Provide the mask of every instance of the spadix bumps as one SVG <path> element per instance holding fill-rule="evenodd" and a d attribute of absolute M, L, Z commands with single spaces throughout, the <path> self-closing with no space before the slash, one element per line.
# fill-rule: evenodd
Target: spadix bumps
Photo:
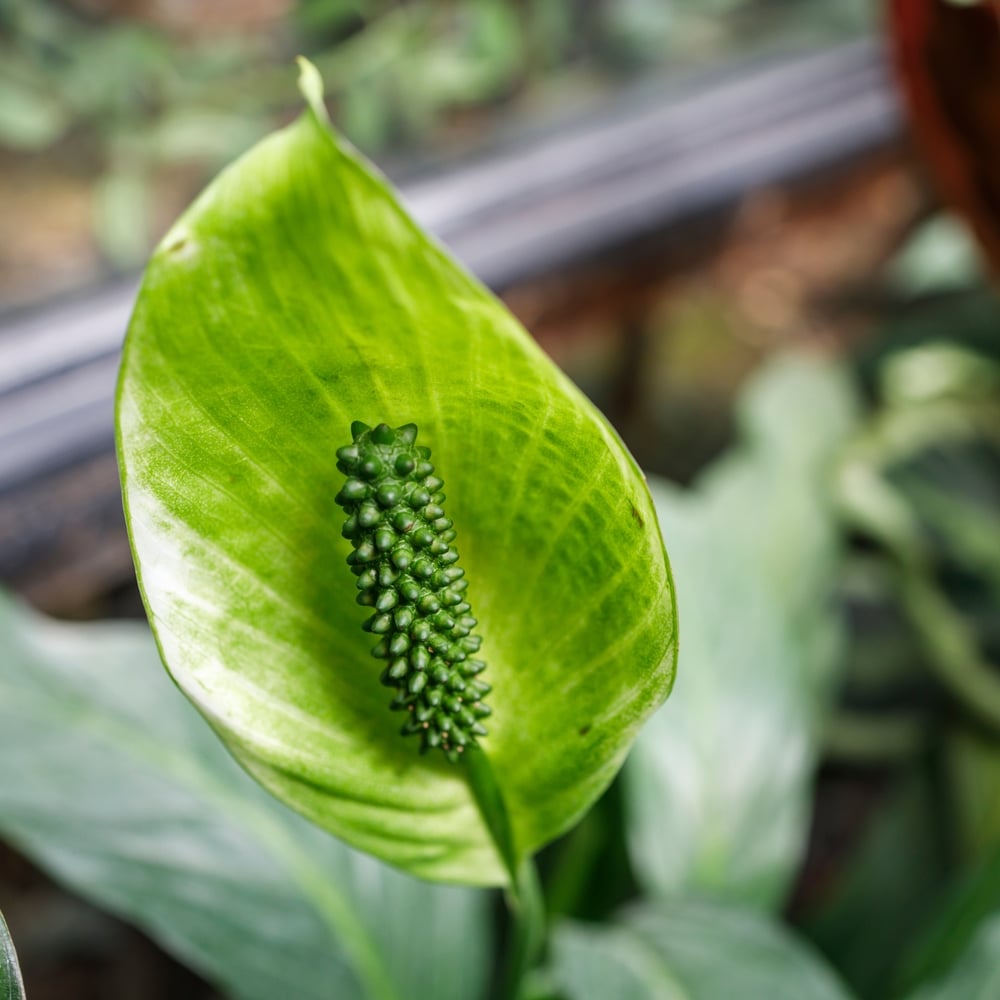
<path fill-rule="evenodd" d="M 351 428 L 353 443 L 338 450 L 338 468 L 349 477 L 335 500 L 349 514 L 342 532 L 355 548 L 347 560 L 358 581 L 358 603 L 375 609 L 363 627 L 380 637 L 371 654 L 388 662 L 380 680 L 397 691 L 389 707 L 409 714 L 401 733 L 421 735 L 421 752 L 440 747 L 452 762 L 487 732 L 480 720 L 491 714 L 482 700 L 491 687 L 477 677 L 486 664 L 474 658 L 482 639 L 470 633 L 477 623 L 464 596 L 468 585 L 452 544 L 457 534 L 443 511 L 443 482 L 435 476 L 428 448 L 415 445 L 418 429 L 413 423 L 394 429 L 383 423 L 373 428 L 355 421 Z"/>

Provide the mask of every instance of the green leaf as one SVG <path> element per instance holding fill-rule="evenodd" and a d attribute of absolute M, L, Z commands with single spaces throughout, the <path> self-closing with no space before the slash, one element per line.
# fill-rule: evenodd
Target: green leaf
<path fill-rule="evenodd" d="M 24 1000 L 25 996 L 21 975 L 14 946 L 2 914 L 0 912 L 0 1000 Z"/>
<path fill-rule="evenodd" d="M 908 1000 L 988 1000 L 1000 994 L 1000 911 L 983 921 L 968 948 L 948 974 L 909 995 Z"/>
<path fill-rule="evenodd" d="M 951 887 L 944 901 L 938 905 L 922 935 L 909 950 L 909 956 L 897 981 L 911 987 L 927 981 L 943 979 L 980 931 L 984 923 L 998 914 L 1000 907 L 1000 849 L 995 849 L 986 860 L 964 871 Z M 895 989 L 893 995 L 900 995 L 911 990 Z"/>
<path fill-rule="evenodd" d="M 571 1000 L 731 1000 L 847 1000 L 849 994 L 809 947 L 771 919 L 751 910 L 697 901 L 642 907 L 628 912 L 618 924 L 600 926 L 566 922 L 555 927 L 552 950 L 555 980 Z"/>
<path fill-rule="evenodd" d="M 902 607 L 922 647 L 927 665 L 964 707 L 995 730 L 1000 730 L 1000 684 L 991 660 L 990 627 L 996 616 L 992 602 L 1000 584 L 1000 551 L 990 535 L 997 522 L 991 511 L 1000 495 L 994 467 L 1000 441 L 1000 400 L 995 399 L 999 371 L 972 353 L 924 346 L 896 356 L 896 379 L 888 382 L 896 405 L 885 408 L 853 443 L 839 473 L 836 493 L 845 516 L 892 555 L 893 583 Z"/>
<path fill-rule="evenodd" d="M 841 551 L 835 520 L 824 499 L 825 473 L 834 452 L 853 424 L 854 397 L 842 371 L 835 366 L 791 355 L 775 362 L 750 385 L 741 402 L 744 443 L 710 468 L 691 492 L 653 483 L 658 513 L 671 548 L 685 624 L 678 684 L 672 697 L 641 734 L 625 769 L 630 847 L 637 874 L 649 893 L 671 895 L 688 889 L 771 907 L 780 904 L 804 852 L 811 807 L 812 781 L 840 651 L 841 631 L 833 597 Z"/>
<path fill-rule="evenodd" d="M 966 724 L 952 726 L 945 741 L 942 758 L 946 768 L 955 832 L 955 847 L 962 858 L 978 860 L 993 855 L 1000 847 L 1000 739 L 997 734 L 981 727 Z M 996 903 L 1000 907 L 1000 894 Z"/>
<path fill-rule="evenodd" d="M 351 422 L 417 424 L 444 486 L 484 650 L 493 714 L 484 746 L 502 788 L 518 857 L 534 851 L 573 824 L 612 780 L 643 720 L 662 702 L 672 684 L 674 624 L 669 570 L 654 510 L 641 474 L 613 431 L 493 297 L 454 263 L 402 210 L 386 183 L 329 132 L 319 99 L 322 84 L 309 66 L 303 76 L 311 107 L 295 124 L 267 139 L 221 176 L 172 229 L 150 263 L 126 342 L 118 405 L 119 449 L 128 522 L 147 609 L 168 669 L 245 767 L 278 797 L 352 844 L 421 876 L 486 885 L 510 880 L 462 770 L 433 753 L 421 758 L 399 734 L 362 621 L 334 499 L 344 479 L 335 469 L 335 450 L 349 442 Z"/>
<path fill-rule="evenodd" d="M 149 178 L 146 171 L 136 163 L 117 164 L 102 177 L 94 192 L 94 227 L 104 252 L 112 263 L 120 268 L 134 266 L 143 259 L 151 244 L 150 231 L 150 213 Z"/>
<path fill-rule="evenodd" d="M 855 990 L 865 997 L 894 997 L 891 984 L 902 953 L 907 951 L 939 899 L 948 877 L 948 846 L 941 827 L 941 805 L 929 775 L 912 767 L 886 792 L 886 799 L 863 833 L 861 841 L 841 867 L 825 893 L 819 892 L 804 920 L 807 933 Z"/>
<path fill-rule="evenodd" d="M 0 79 L 0 144 L 18 151 L 35 151 L 44 149 L 57 141 L 67 124 L 67 116 L 64 109 L 51 97 L 28 84 L 22 84 L 12 78 Z M 9 51 L 3 53 L 4 60 L 10 60 L 14 58 Z"/>
<path fill-rule="evenodd" d="M 0 597 L 0 798 L 0 835 L 65 886 L 134 922 L 233 997 L 261 1000 L 283 995 L 302 999 L 444 997 L 459 1000 L 483 995 L 489 955 L 488 900 L 483 893 L 416 881 L 348 848 L 281 805 L 244 774 L 163 672 L 148 628 L 134 623 L 75 625 L 51 622 Z"/>
<path fill-rule="evenodd" d="M 901 292 L 910 295 L 945 291 L 958 287 L 964 287 L 982 280 L 983 272 L 975 241 L 968 228 L 956 218 L 940 213 L 918 227 L 891 263 L 888 276 L 893 286 Z"/>

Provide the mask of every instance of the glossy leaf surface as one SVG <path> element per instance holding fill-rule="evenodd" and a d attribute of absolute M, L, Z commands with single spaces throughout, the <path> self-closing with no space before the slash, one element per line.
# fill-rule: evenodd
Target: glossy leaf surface
<path fill-rule="evenodd" d="M 490 947 L 486 894 L 417 881 L 348 848 L 280 804 L 243 773 L 162 670 L 148 627 L 135 623 L 71 625 L 44 619 L 0 598 L 0 803 L 0 835 L 62 884 L 135 923 L 232 997 L 256 1000 L 285 996 L 314 1000 L 335 997 L 398 1000 L 420 995 L 465 1000 L 483 995 Z"/>
<path fill-rule="evenodd" d="M 805 849 L 813 774 L 836 666 L 841 633 L 832 594 L 840 555 L 836 524 L 824 498 L 825 474 L 833 453 L 853 424 L 854 399 L 842 371 L 821 361 L 792 356 L 773 362 L 748 388 L 741 401 L 742 444 L 709 468 L 690 492 L 654 482 L 653 489 L 665 535 L 672 549 L 685 631 L 676 691 L 642 733 L 625 768 L 630 844 L 635 869 L 648 892 L 667 895 L 692 890 L 765 906 L 779 905 Z"/>
<path fill-rule="evenodd" d="M 24 1000 L 24 992 L 15 949 L 2 914 L 0 914 L 0 1000 Z"/>
<path fill-rule="evenodd" d="M 416 424 L 444 486 L 483 646 L 493 712 L 484 746 L 506 797 L 517 853 L 531 852 L 570 826 L 610 782 L 643 720 L 665 698 L 673 678 L 673 615 L 669 571 L 652 504 L 640 473 L 612 430 L 497 302 L 409 220 L 385 182 L 329 132 L 319 101 L 319 82 L 305 72 L 312 106 L 297 122 L 264 142 L 219 178 L 169 233 L 150 263 L 126 343 L 119 397 L 119 446 L 128 521 L 147 606 L 168 669 L 246 768 L 277 796 L 354 845 L 428 878 L 500 885 L 507 877 L 460 767 L 417 753 L 412 741 L 402 739 L 365 632 L 334 498 L 344 479 L 335 467 L 335 450 L 349 442 L 351 422 Z"/>
<path fill-rule="evenodd" d="M 767 917 L 749 910 L 696 901 L 643 907 L 628 912 L 618 924 L 605 926 L 565 923 L 556 927 L 553 940 L 554 978 L 570 1000 L 734 1000 L 848 1000 L 849 994 L 806 944 Z"/>

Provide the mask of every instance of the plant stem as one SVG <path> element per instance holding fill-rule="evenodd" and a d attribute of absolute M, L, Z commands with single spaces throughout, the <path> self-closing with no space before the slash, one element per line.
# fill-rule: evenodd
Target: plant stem
<path fill-rule="evenodd" d="M 518 857 L 503 795 L 487 756 L 482 750 L 474 750 L 465 756 L 467 778 L 480 812 L 508 872 L 509 884 L 505 896 L 512 923 L 509 941 L 508 957 L 500 997 L 504 1000 L 519 1000 L 525 976 L 537 960 L 545 939 L 545 911 L 536 867 L 532 856 Z"/>
<path fill-rule="evenodd" d="M 520 866 L 516 884 L 506 896 L 508 909 L 512 923 L 500 1000 L 519 1000 L 526 975 L 536 963 L 545 941 L 545 909 L 536 867 L 533 856 L 527 856 Z"/>

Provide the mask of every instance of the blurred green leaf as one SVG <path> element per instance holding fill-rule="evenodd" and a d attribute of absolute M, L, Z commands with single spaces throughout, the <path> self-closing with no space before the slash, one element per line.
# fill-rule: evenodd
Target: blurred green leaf
<path fill-rule="evenodd" d="M 146 173 L 138 164 L 125 164 L 111 170 L 103 176 L 94 191 L 94 221 L 96 234 L 103 250 L 113 264 L 120 268 L 134 266 L 146 256 L 151 241 L 150 210 L 150 183 Z"/>
<path fill-rule="evenodd" d="M 524 55 L 532 64 L 531 68 L 536 72 L 557 67 L 565 61 L 580 33 L 579 21 L 573 6 L 562 0 L 537 0 L 521 13 L 526 27 L 527 43 L 532 50 Z"/>
<path fill-rule="evenodd" d="M 943 587 L 939 586 L 928 572 L 913 562 L 901 570 L 898 583 L 902 603 L 908 614 L 911 625 L 923 643 L 926 660 L 936 676 L 969 712 L 996 731 L 1000 731 L 1000 678 L 994 665 L 983 651 L 973 622 L 962 614 Z"/>
<path fill-rule="evenodd" d="M 952 559 L 970 573 L 978 574 L 992 591 L 994 601 L 1000 605 L 1000 510 L 990 509 L 973 498 L 914 475 L 904 475 L 897 478 L 898 487 L 914 505 L 919 516 L 934 532 Z"/>
<path fill-rule="evenodd" d="M 338 107 L 337 123 L 360 148 L 371 149 L 382 147 L 390 137 L 393 123 L 379 81 L 365 80 L 345 89 Z"/>
<path fill-rule="evenodd" d="M 372 13 L 371 8 L 380 6 L 370 0 L 297 0 L 294 11 L 294 17 L 304 35 L 310 37 L 326 32 L 336 34 Z"/>
<path fill-rule="evenodd" d="M 0 145 L 16 150 L 33 151 L 46 148 L 59 138 L 67 124 L 67 116 L 59 103 L 48 94 L 26 85 L 9 76 L 0 75 Z M 4 58 L 10 58 L 8 54 L 0 53 Z"/>
<path fill-rule="evenodd" d="M 909 996 L 906 1000 L 990 1000 L 1000 995 L 1000 913 L 996 913 L 982 922 L 964 953 L 951 970 L 936 981 L 923 986 Z"/>
<path fill-rule="evenodd" d="M 839 534 L 825 499 L 825 471 L 835 451 L 853 426 L 855 402 L 843 372 L 834 366 L 800 357 L 787 357 L 768 368 L 745 392 L 740 418 L 746 442 L 710 468 L 690 493 L 652 483 L 661 525 L 671 548 L 683 618 L 682 666 L 674 695 L 642 731 L 626 768 L 629 837 L 636 871 L 649 892 L 670 895 L 693 890 L 772 907 L 780 905 L 804 851 L 818 747 L 838 661 L 842 633 L 833 595 L 841 556 Z"/>
<path fill-rule="evenodd" d="M 800 1000 L 848 1000 L 849 994 L 811 948 L 777 923 L 753 910 L 698 901 L 640 907 L 627 912 L 618 923 L 603 926 L 564 922 L 554 928 L 552 950 L 554 980 L 570 1000 Z"/>
<path fill-rule="evenodd" d="M 985 922 L 995 915 L 1000 915 L 1000 848 L 995 847 L 991 855 L 979 864 L 969 867 L 932 914 L 927 927 L 910 949 L 893 995 L 903 995 L 922 983 L 943 979 L 967 949 Z"/>
<path fill-rule="evenodd" d="M 463 5 L 456 32 L 437 40 L 422 51 L 411 53 L 417 64 L 412 67 L 417 73 L 415 82 L 434 105 L 481 104 L 501 96 L 516 78 L 522 63 L 522 34 L 520 13 L 504 0 L 474 0 Z"/>
<path fill-rule="evenodd" d="M 995 400 L 1000 390 L 1000 363 L 977 350 L 949 341 L 929 341 L 912 347 L 896 351 L 886 357 L 879 372 L 881 395 L 889 407 L 903 407 L 915 404 L 919 405 L 947 399 L 963 399 L 969 402 L 989 401 L 991 396 Z"/>
<path fill-rule="evenodd" d="M 144 132 L 143 139 L 147 153 L 155 160 L 170 163 L 187 160 L 218 162 L 226 161 L 243 152 L 256 142 L 265 126 L 263 119 L 242 113 L 236 114 L 194 108 L 169 112 Z"/>
<path fill-rule="evenodd" d="M 964 860 L 981 861 L 1000 850 L 1000 739 L 997 735 L 969 725 L 955 726 L 949 731 L 944 747 L 944 756 L 952 797 L 951 802 L 957 847 Z M 1000 910 L 1000 895 L 996 906 Z"/>
<path fill-rule="evenodd" d="M 0 835 L 58 881 L 139 925 L 180 958 L 234 996 L 250 1000 L 344 998 L 477 997 L 483 994 L 490 957 L 486 894 L 418 882 L 349 849 L 282 806 L 242 772 L 163 672 L 149 629 L 137 623 L 71 625 L 44 619 L 2 597 L 0 606 L 0 800 Z"/>
<path fill-rule="evenodd" d="M 854 549 L 849 553 L 839 587 L 850 624 L 839 703 L 824 735 L 824 753 L 836 762 L 871 763 L 899 762 L 920 753 L 934 735 L 926 723 L 936 700 L 936 687 L 926 671 L 922 646 L 911 631 L 894 592 L 892 570 L 876 551 Z"/>
<path fill-rule="evenodd" d="M 914 770 L 906 774 L 884 794 L 858 845 L 846 858 L 840 856 L 836 868 L 828 874 L 826 892 L 815 892 L 810 906 L 800 921 L 811 939 L 862 997 L 881 998 L 892 995 L 890 988 L 901 959 L 940 900 L 949 878 L 948 834 L 936 788 L 923 771 Z"/>
<path fill-rule="evenodd" d="M 912 235 L 892 261 L 888 272 L 890 281 L 900 292 L 909 295 L 940 291 L 974 284 L 983 278 L 983 271 L 975 241 L 966 226 L 958 218 L 940 213 L 921 225 Z"/>
<path fill-rule="evenodd" d="M 643 63 L 658 62 L 671 34 L 677 30 L 678 21 L 683 19 L 675 4 L 663 3 L 658 0 L 619 0 L 615 3 L 601 5 L 602 29 L 607 35 L 610 52 L 615 61 L 630 67 Z"/>
<path fill-rule="evenodd" d="M 125 346 L 118 405 L 119 448 L 126 510 L 143 592 L 166 665 L 244 766 L 276 795 L 352 844 L 422 876 L 481 884 L 502 884 L 508 876 L 462 768 L 403 740 L 366 633 L 334 498 L 342 483 L 334 450 L 349 441 L 351 421 L 417 423 L 444 483 L 483 644 L 493 712 L 484 748 L 503 787 L 518 855 L 529 854 L 571 826 L 607 787 L 644 719 L 663 701 L 673 680 L 673 613 L 669 568 L 644 478 L 612 429 L 493 297 L 462 270 L 407 217 L 383 180 L 331 134 L 323 117 L 320 80 L 307 67 L 303 81 L 313 108 L 223 173 L 169 233 L 150 263 Z"/>
<path fill-rule="evenodd" d="M 987 641 L 989 622 L 997 620 L 996 595 L 1000 578 L 1000 556 L 993 535 L 997 520 L 992 509 L 1000 496 L 1000 398 L 988 395 L 994 377 L 988 366 L 981 371 L 964 360 L 955 370 L 964 377 L 944 379 L 934 393 L 896 393 L 896 405 L 885 407 L 846 450 L 835 484 L 838 502 L 846 518 L 889 552 L 897 594 L 934 676 L 972 713 L 995 729 L 1000 729 L 1000 686 Z M 970 614 L 979 605 L 982 615 Z"/>
<path fill-rule="evenodd" d="M 880 383 L 886 369 L 886 362 L 907 349 L 929 347 L 936 351 L 944 345 L 950 350 L 973 351 L 996 361 L 1000 359 L 1000 338 L 996 337 L 1000 323 L 1000 301 L 992 289 L 984 287 L 968 290 L 916 296 L 909 303 L 890 314 L 878 336 L 870 338 L 861 346 L 857 360 L 859 374 L 875 396 L 884 388 Z M 940 369 L 927 361 L 925 354 L 919 368 L 933 372 Z M 954 363 L 949 363 L 946 369 L 950 375 Z"/>
<path fill-rule="evenodd" d="M 24 989 L 15 949 L 2 914 L 0 912 L 0 1000 L 25 1000 Z"/>

